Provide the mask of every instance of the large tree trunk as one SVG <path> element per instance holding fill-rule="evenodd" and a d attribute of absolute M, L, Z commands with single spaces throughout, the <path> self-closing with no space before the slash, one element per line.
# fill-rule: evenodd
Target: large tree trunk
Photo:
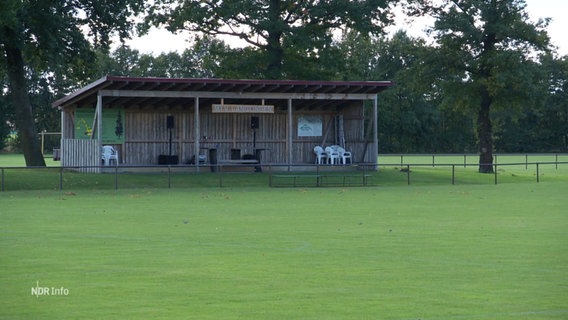
<path fill-rule="evenodd" d="M 4 48 L 6 56 L 6 63 L 10 92 L 10 98 L 15 111 L 15 122 L 27 166 L 46 166 L 42 153 L 36 130 L 31 103 L 28 95 L 27 84 L 25 77 L 25 68 L 21 50 L 17 44 L 17 37 L 13 31 L 5 27 L 4 35 L 8 37 L 4 43 Z"/>
<path fill-rule="evenodd" d="M 479 161 L 479 173 L 493 173 L 493 149 L 492 126 L 490 115 L 491 99 L 488 92 L 485 89 L 482 95 L 482 101 L 478 112 L 477 127 L 477 131 L 479 142 L 479 150 L 480 154 Z"/>
<path fill-rule="evenodd" d="M 272 23 L 271 28 L 268 32 L 268 36 L 266 48 L 266 51 L 268 59 L 268 63 L 266 73 L 266 78 L 271 79 L 282 79 L 282 65 L 284 53 L 281 42 L 282 38 L 281 22 L 280 11 L 280 0 L 271 0 L 269 10 L 270 19 Z"/>

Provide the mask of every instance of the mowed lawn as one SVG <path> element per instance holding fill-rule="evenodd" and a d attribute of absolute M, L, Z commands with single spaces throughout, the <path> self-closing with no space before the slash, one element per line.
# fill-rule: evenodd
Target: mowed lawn
<path fill-rule="evenodd" d="M 568 183 L 564 180 L 492 184 L 427 184 L 348 188 L 274 188 L 260 187 L 232 188 L 147 189 L 51 191 L 17 191 L 0 193 L 0 319 L 423 319 L 568 319 Z M 48 287 L 51 295 L 40 295 L 35 287 Z"/>

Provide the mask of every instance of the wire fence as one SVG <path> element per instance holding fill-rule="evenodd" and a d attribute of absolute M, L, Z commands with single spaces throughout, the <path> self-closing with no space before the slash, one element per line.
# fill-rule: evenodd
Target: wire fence
<path fill-rule="evenodd" d="M 497 153 L 494 157 L 492 178 L 494 183 L 523 180 L 531 180 L 539 182 L 544 178 L 557 179 L 568 176 L 568 153 L 501 154 Z M 478 154 L 381 154 L 378 158 L 379 167 L 389 167 L 400 168 L 400 171 L 406 174 L 407 184 L 411 184 L 418 175 L 413 169 L 418 171 L 429 167 L 449 171 L 449 181 L 453 184 L 457 184 L 459 175 L 464 176 L 464 170 L 475 172 L 480 165 Z M 466 175 L 470 180 L 480 182 L 487 182 L 487 174 L 483 175 Z M 467 183 L 468 181 L 460 181 Z"/>
<path fill-rule="evenodd" d="M 428 175 L 424 174 L 433 167 L 439 169 L 445 169 L 450 172 L 448 175 L 450 183 L 453 185 L 457 183 L 457 179 L 461 175 L 468 177 L 471 181 L 461 181 L 466 183 L 477 182 L 483 182 L 488 176 L 492 177 L 494 184 L 498 184 L 500 181 L 504 182 L 533 180 L 538 183 L 543 179 L 546 170 L 546 176 L 554 177 L 549 180 L 559 180 L 558 177 L 564 177 L 568 182 L 568 161 L 553 162 L 528 162 L 512 163 L 492 164 L 493 169 L 492 173 L 478 175 L 477 179 L 472 178 L 471 172 L 481 164 L 468 164 L 464 165 L 448 164 L 436 164 L 433 166 L 430 164 L 402 164 L 404 165 L 383 164 L 382 167 L 393 167 L 406 175 L 407 184 L 410 185 L 414 181 L 413 177 L 423 177 Z M 460 171 L 462 167 L 468 169 L 470 174 L 464 173 L 464 170 Z M 419 173 L 414 171 L 416 169 L 425 169 Z M 521 167 L 525 169 L 518 169 Z M 554 172 L 554 174 L 549 173 Z"/>
<path fill-rule="evenodd" d="M 159 188 L 232 188 L 270 186 L 275 187 L 336 187 L 369 186 L 456 184 L 494 184 L 521 181 L 568 181 L 568 154 L 514 155 L 497 155 L 492 174 L 478 174 L 476 168 L 480 165 L 473 160 L 478 160 L 476 155 L 380 155 L 378 163 L 368 163 L 344 166 L 297 164 L 228 164 L 168 165 L 130 166 L 126 165 L 112 166 L 77 167 L 0 167 L 0 191 L 35 190 L 106 190 Z M 101 173 L 90 173 L 80 172 L 91 170 Z"/>
<path fill-rule="evenodd" d="M 479 165 L 479 154 L 379 154 L 378 159 L 379 165 L 386 165 L 397 164 L 401 166 L 408 164 L 413 165 L 430 165 L 433 167 L 441 165 L 462 165 L 463 167 Z M 538 162 L 552 162 L 556 164 L 568 161 L 568 153 L 536 153 L 500 154 L 498 153 L 494 155 L 494 164 L 524 164 L 527 170 L 529 165 Z"/>
<path fill-rule="evenodd" d="M 336 166 L 301 164 L 266 164 L 216 164 L 170 165 L 142 165 L 90 166 L 31 167 L 0 167 L 0 191 L 35 190 L 70 190 L 83 189 L 92 190 L 156 188 L 225 187 L 235 187 L 272 186 L 273 177 L 292 174 L 301 175 L 319 175 L 328 181 L 327 185 L 352 185 L 347 176 L 363 176 L 376 169 L 376 164 L 362 164 L 347 166 Z M 335 183 L 335 177 L 342 177 L 345 181 Z"/>

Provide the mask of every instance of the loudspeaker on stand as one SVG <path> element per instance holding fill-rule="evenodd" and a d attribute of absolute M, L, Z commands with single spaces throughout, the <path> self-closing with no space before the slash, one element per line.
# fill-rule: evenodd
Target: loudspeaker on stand
<path fill-rule="evenodd" d="M 167 116 L 167 129 L 173 129 L 174 127 L 174 117 L 170 115 L 171 116 Z"/>
<path fill-rule="evenodd" d="M 252 116 L 251 119 L 251 129 L 258 129 L 259 127 L 259 117 L 255 116 Z"/>

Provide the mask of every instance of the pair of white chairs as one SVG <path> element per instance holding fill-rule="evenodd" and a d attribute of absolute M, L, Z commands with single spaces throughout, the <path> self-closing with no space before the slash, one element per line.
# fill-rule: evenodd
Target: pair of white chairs
<path fill-rule="evenodd" d="M 111 146 L 103 146 L 102 149 L 101 158 L 103 162 L 103 166 L 104 165 L 108 167 L 113 159 L 115 161 L 115 165 L 118 165 L 119 159 L 119 157 L 118 150 Z"/>
<path fill-rule="evenodd" d="M 349 163 L 352 163 L 352 156 L 351 152 L 346 151 L 344 148 L 338 145 L 331 145 L 333 146 L 326 147 L 325 150 L 327 156 L 328 162 L 328 164 L 341 164 L 345 165 L 347 164 L 347 160 L 349 160 Z"/>
<path fill-rule="evenodd" d="M 352 154 L 340 146 L 336 145 L 332 145 L 325 148 L 318 146 L 314 147 L 314 152 L 316 155 L 316 164 L 323 164 L 324 162 L 327 164 L 343 164 L 343 165 L 347 164 L 347 160 L 349 159 L 349 162 L 352 163 Z"/>

